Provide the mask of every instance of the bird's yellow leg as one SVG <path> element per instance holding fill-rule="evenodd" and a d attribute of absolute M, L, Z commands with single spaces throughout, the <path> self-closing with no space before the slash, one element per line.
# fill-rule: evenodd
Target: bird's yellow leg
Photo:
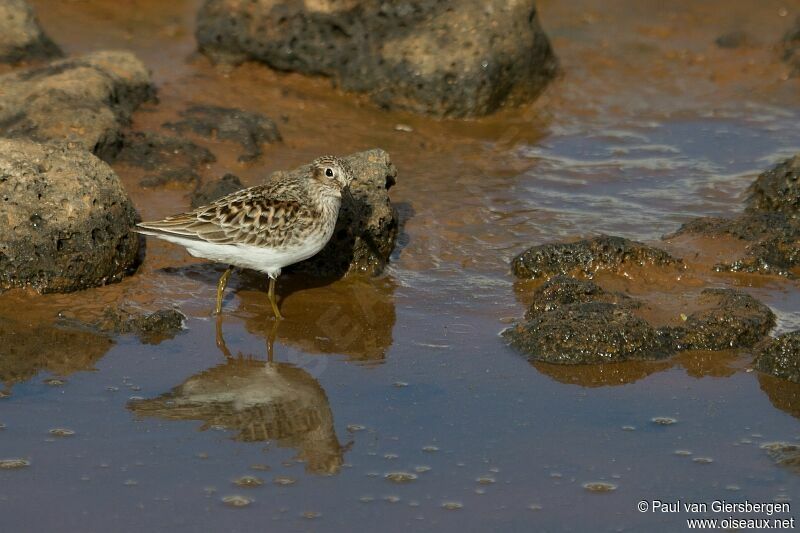
<path fill-rule="evenodd" d="M 221 314 L 223 296 L 225 288 L 232 272 L 232 267 L 229 266 L 219 279 L 217 289 L 217 296 L 216 301 L 215 314 Z"/>
<path fill-rule="evenodd" d="M 269 291 L 268 294 L 271 305 L 276 319 L 284 319 L 280 312 L 277 305 L 275 295 L 275 290 L 276 278 L 270 277 Z"/>
<path fill-rule="evenodd" d="M 222 328 L 222 315 L 218 314 L 216 318 L 216 344 L 226 358 L 230 359 L 232 356 L 229 350 L 226 345 L 223 335 Z"/>

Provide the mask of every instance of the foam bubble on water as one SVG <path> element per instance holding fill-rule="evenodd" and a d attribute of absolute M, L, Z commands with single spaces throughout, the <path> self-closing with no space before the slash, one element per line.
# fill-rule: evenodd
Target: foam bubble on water
<path fill-rule="evenodd" d="M 0 469 L 17 469 L 26 467 L 30 466 L 30 462 L 28 460 L 20 458 L 9 458 L 7 459 L 0 459 Z"/>
<path fill-rule="evenodd" d="M 606 493 L 615 491 L 619 487 L 616 485 L 611 483 L 599 481 L 600 482 L 588 482 L 583 484 L 583 488 L 590 492 L 595 493 Z"/>
<path fill-rule="evenodd" d="M 252 503 L 253 500 L 247 497 L 239 495 L 229 495 L 222 498 L 222 501 L 225 505 L 236 508 L 240 508 L 248 506 Z"/>
<path fill-rule="evenodd" d="M 263 480 L 255 476 L 248 475 L 244 475 L 232 481 L 234 484 L 241 487 L 245 487 L 250 488 L 257 487 L 263 485 Z"/>
<path fill-rule="evenodd" d="M 408 483 L 413 481 L 417 479 L 417 475 L 409 472 L 398 471 L 386 473 L 384 478 L 395 483 Z"/>

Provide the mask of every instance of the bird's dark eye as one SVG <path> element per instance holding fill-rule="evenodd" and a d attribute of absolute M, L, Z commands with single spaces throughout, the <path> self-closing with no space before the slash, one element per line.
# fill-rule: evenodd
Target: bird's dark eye
<path fill-rule="evenodd" d="M 333 177 L 334 175 L 333 169 L 327 168 L 325 172 L 326 176 L 329 177 Z"/>

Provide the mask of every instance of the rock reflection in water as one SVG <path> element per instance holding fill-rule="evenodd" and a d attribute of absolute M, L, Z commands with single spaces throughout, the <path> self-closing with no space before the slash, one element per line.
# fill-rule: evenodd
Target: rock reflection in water
<path fill-rule="evenodd" d="M 273 440 L 278 446 L 297 449 L 297 458 L 305 462 L 307 471 L 317 474 L 336 474 L 341 468 L 345 449 L 339 442 L 334 428 L 333 417 L 327 396 L 317 380 L 305 371 L 290 364 L 265 361 L 242 355 L 230 356 L 222 338 L 218 336 L 218 343 L 226 357 L 226 362 L 189 378 L 169 392 L 153 399 L 132 400 L 127 407 L 137 415 L 176 420 L 199 420 L 204 422 L 201 430 L 219 426 L 236 432 L 235 440 L 249 442 Z"/>
<path fill-rule="evenodd" d="M 389 278 L 377 278 L 363 279 L 354 276 L 320 286 L 307 288 L 308 279 L 297 280 L 304 284 L 298 285 L 293 279 L 282 280 L 278 290 L 281 310 L 288 319 L 281 322 L 278 336 L 280 341 L 312 354 L 342 354 L 359 361 L 382 361 L 393 341 L 392 335 L 396 317 L 393 295 L 395 286 Z M 241 302 L 240 310 L 246 313 L 246 328 L 254 334 L 267 334 L 272 314 L 264 292 L 247 290 L 238 291 Z"/>
<path fill-rule="evenodd" d="M 78 371 L 92 369 L 94 365 L 113 345 L 113 341 L 108 337 L 82 329 L 63 328 L 53 323 L 13 319 L 6 316 L 0 316 L 0 373 L 1 391 L 6 394 L 10 394 L 12 385 L 30 380 L 41 371 L 46 370 L 62 377 Z"/>
<path fill-rule="evenodd" d="M 773 406 L 782 411 L 796 418 L 800 419 L 800 384 L 798 384 L 766 374 L 759 373 L 758 378 L 760 387 L 767 395 Z"/>
<path fill-rule="evenodd" d="M 667 360 L 655 361 L 631 361 L 615 363 L 576 365 L 563 365 L 532 361 L 531 364 L 540 372 L 561 383 L 590 387 L 618 386 L 636 382 L 653 374 L 677 367 L 683 367 L 687 374 L 695 378 L 712 377 L 730 377 L 747 366 L 748 358 L 741 353 L 734 350 L 722 351 L 708 351 L 694 350 L 684 352 Z"/>

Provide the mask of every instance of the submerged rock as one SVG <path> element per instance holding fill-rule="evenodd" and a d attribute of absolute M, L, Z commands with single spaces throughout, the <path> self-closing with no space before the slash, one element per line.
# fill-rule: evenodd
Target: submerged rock
<path fill-rule="evenodd" d="M 757 370 L 800 384 L 800 330 L 784 334 L 764 344 L 759 351 L 754 366 Z"/>
<path fill-rule="evenodd" d="M 0 220 L 0 289 L 29 286 L 41 292 L 69 292 L 117 281 L 133 268 L 136 260 L 139 240 L 132 231 L 136 212 L 118 177 L 108 165 L 86 151 L 24 140 L 0 139 L 0 204 L 4 208 Z"/>
<path fill-rule="evenodd" d="M 41 29 L 31 6 L 24 0 L 3 0 L 0 4 L 0 63 L 15 63 L 28 60 L 49 58 L 62 55 L 59 47 L 48 38 Z"/>
<path fill-rule="evenodd" d="M 515 348 L 519 349 L 533 359 L 546 362 L 565 364 L 606 363 L 630 360 L 660 359 L 674 353 L 674 348 L 668 336 L 658 331 L 644 320 L 636 316 L 625 306 L 601 302 L 590 302 L 564 305 L 548 312 L 540 314 L 528 321 L 506 330 L 503 334 Z"/>
<path fill-rule="evenodd" d="M 556 275 L 566 275 L 578 271 L 588 276 L 599 270 L 613 270 L 625 265 L 647 265 L 664 266 L 681 264 L 681 260 L 674 258 L 665 251 L 631 240 L 614 236 L 600 236 L 569 243 L 552 243 L 534 246 L 517 256 L 512 263 L 512 270 L 517 277 L 534 279 Z"/>
<path fill-rule="evenodd" d="M 351 197 L 344 196 L 335 229 L 330 241 L 322 251 L 307 260 L 292 266 L 286 270 L 298 271 L 320 277 L 339 277 L 351 272 L 375 274 L 383 270 L 395 245 L 398 228 L 397 214 L 390 201 L 388 191 L 396 182 L 397 170 L 386 151 L 374 149 L 348 156 L 343 158 L 353 171 L 354 178 L 350 186 Z M 289 172 L 293 173 L 308 172 L 308 165 Z"/>
<path fill-rule="evenodd" d="M 665 238 L 670 238 L 685 234 L 712 236 L 727 234 L 748 242 L 744 256 L 732 262 L 714 265 L 716 270 L 771 274 L 792 277 L 792 270 L 800 265 L 800 218 L 797 214 L 800 207 L 800 156 L 796 156 L 782 162 L 771 169 L 759 175 L 751 187 L 751 192 L 745 212 L 738 217 L 730 219 L 706 217 L 693 220 L 685 224 L 675 233 Z"/>
<path fill-rule="evenodd" d="M 740 291 L 729 289 L 704 289 L 701 294 L 698 303 L 709 307 L 688 316 L 684 325 L 671 330 L 680 349 L 689 350 L 718 350 L 751 347 L 764 338 L 775 325 L 776 316 L 768 307 L 754 298 Z"/>
<path fill-rule="evenodd" d="M 280 142 L 282 138 L 274 122 L 261 114 L 237 109 L 208 105 L 195 105 L 179 113 L 183 120 L 166 123 L 162 126 L 184 134 L 191 131 L 203 137 L 236 142 L 242 146 L 243 152 L 238 158 L 240 162 L 248 162 L 257 159 L 262 153 L 262 145 Z"/>
<path fill-rule="evenodd" d="M 239 178 L 233 174 L 227 173 L 220 179 L 205 183 L 194 190 L 190 196 L 191 205 L 192 209 L 207 205 L 222 197 L 235 192 L 244 188 L 244 186 Z"/>
<path fill-rule="evenodd" d="M 164 135 L 152 132 L 126 132 L 123 138 L 123 147 L 114 160 L 154 172 L 139 182 L 144 187 L 154 187 L 167 185 L 172 183 L 185 184 L 199 184 L 199 177 L 196 171 L 200 166 L 216 161 L 216 157 L 207 149 L 196 144 L 186 139 Z"/>
<path fill-rule="evenodd" d="M 94 325 L 102 331 L 119 334 L 134 333 L 144 342 L 150 344 L 157 344 L 164 340 L 172 338 L 183 329 L 186 318 L 178 309 L 163 309 L 150 313 L 135 312 L 124 308 L 108 308 L 102 320 Z"/>
<path fill-rule="evenodd" d="M 237 62 L 251 57 L 277 69 L 331 77 L 344 89 L 368 93 L 379 105 L 441 116 L 473 116 L 491 113 L 504 104 L 531 101 L 556 74 L 557 64 L 548 39 L 540 27 L 533 0 L 502 1 L 498 0 L 414 0 L 406 2 L 380 2 L 372 0 L 318 0 L 303 2 L 280 0 L 206 0 L 198 16 L 196 36 L 201 50 L 218 60 Z"/>
<path fill-rule="evenodd" d="M 144 101 L 154 97 L 154 91 L 147 69 L 132 53 L 120 51 L 102 51 L 80 57 L 52 62 L 44 66 L 25 69 L 0 76 L 0 92 L 3 96 L 3 104 L 0 108 L 0 136 L 15 138 L 29 138 L 36 141 L 63 141 L 92 152 L 105 159 L 113 157 L 121 146 L 121 128 L 130 121 L 130 114 Z"/>

